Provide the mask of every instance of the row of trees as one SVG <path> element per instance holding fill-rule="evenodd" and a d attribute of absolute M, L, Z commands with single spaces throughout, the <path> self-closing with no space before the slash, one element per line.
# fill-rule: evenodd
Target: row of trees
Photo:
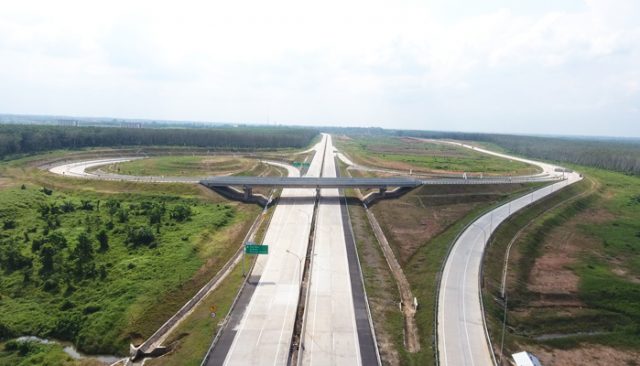
<path fill-rule="evenodd" d="M 15 154 L 29 153 L 59 149 L 70 149 L 88 147 L 158 146 L 187 146 L 217 149 L 247 149 L 298 148 L 306 146 L 318 134 L 317 130 L 306 128 L 280 127 L 228 127 L 197 129 L 136 129 L 92 127 L 39 126 L 35 125 L 0 125 L 0 158 Z"/>

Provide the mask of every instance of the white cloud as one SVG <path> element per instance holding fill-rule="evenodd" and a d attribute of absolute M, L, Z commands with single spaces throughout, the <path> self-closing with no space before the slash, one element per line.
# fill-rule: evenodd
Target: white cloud
<path fill-rule="evenodd" d="M 33 113 L 241 121 L 265 121 L 268 114 L 272 120 L 293 123 L 359 124 L 392 127 L 566 133 L 586 123 L 596 126 L 599 117 L 622 122 L 611 127 L 610 135 L 623 133 L 628 121 L 637 117 L 640 53 L 640 4 L 635 0 L 586 0 L 582 6 L 536 5 L 535 9 L 515 8 L 507 1 L 481 8 L 472 0 L 449 2 L 399 1 L 240 1 L 230 2 L 190 1 L 179 2 L 131 1 L 92 2 L 80 1 L 7 1 L 0 5 L 0 106 L 0 112 Z"/>

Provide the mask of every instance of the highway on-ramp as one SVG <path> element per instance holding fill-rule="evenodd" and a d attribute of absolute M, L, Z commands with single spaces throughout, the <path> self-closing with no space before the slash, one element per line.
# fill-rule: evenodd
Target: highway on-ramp
<path fill-rule="evenodd" d="M 466 228 L 453 245 L 445 263 L 439 287 L 437 318 L 437 343 L 439 364 L 447 366 L 468 365 L 487 365 L 496 364 L 485 325 L 480 290 L 481 267 L 485 246 L 491 234 L 501 222 L 518 210 L 566 186 L 582 179 L 576 172 L 564 173 L 566 179 L 537 190 L 499 207 L 483 215 Z M 521 161 L 537 165 L 544 171 L 540 174 L 563 175 L 553 165 L 486 151 L 476 148 L 476 150 L 505 158 Z M 469 145 L 460 145 L 471 149 Z"/>

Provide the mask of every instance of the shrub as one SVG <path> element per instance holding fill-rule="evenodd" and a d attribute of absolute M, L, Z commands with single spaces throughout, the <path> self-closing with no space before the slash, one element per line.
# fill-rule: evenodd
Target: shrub
<path fill-rule="evenodd" d="M 64 201 L 60 208 L 63 211 L 61 212 L 67 213 L 72 212 L 76 209 L 75 208 L 74 204 L 70 201 Z"/>
<path fill-rule="evenodd" d="M 48 279 L 44 282 L 43 286 L 43 290 L 47 292 L 54 293 L 58 292 L 59 287 L 57 281 L 56 281 L 52 279 Z"/>
<path fill-rule="evenodd" d="M 147 227 L 137 227 L 133 228 L 129 228 L 126 241 L 129 245 L 138 246 L 142 245 L 151 246 L 155 243 L 155 237 L 152 231 Z"/>
<path fill-rule="evenodd" d="M 129 216 L 128 212 L 124 209 L 120 209 L 119 211 L 118 209 L 117 216 L 118 220 L 120 223 L 124 223 L 128 221 Z"/>
<path fill-rule="evenodd" d="M 3 224 L 3 229 L 5 230 L 14 229 L 16 226 L 16 221 L 13 219 L 6 219 Z"/>
<path fill-rule="evenodd" d="M 86 210 L 88 211 L 93 210 L 94 207 L 92 202 L 89 200 L 81 200 L 81 204 L 80 207 L 82 210 Z"/>
<path fill-rule="evenodd" d="M 108 240 L 109 240 L 106 230 L 102 229 L 97 233 L 96 238 L 100 244 L 99 249 L 102 252 L 107 251 L 109 248 Z"/>
<path fill-rule="evenodd" d="M 192 216 L 192 211 L 190 207 L 185 205 L 177 205 L 171 209 L 170 216 L 170 218 L 176 221 L 180 222 L 184 221 L 188 219 Z"/>

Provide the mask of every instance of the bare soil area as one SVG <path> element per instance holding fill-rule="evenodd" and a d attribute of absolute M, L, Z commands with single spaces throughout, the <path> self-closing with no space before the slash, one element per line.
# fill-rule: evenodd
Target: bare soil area
<path fill-rule="evenodd" d="M 0 189 L 11 187 L 12 186 L 16 184 L 11 180 L 7 178 L 0 178 Z"/>
<path fill-rule="evenodd" d="M 598 242 L 593 239 L 581 234 L 577 228 L 579 224 L 590 224 L 602 223 L 612 220 L 613 216 L 605 210 L 590 209 L 575 216 L 565 224 L 552 230 L 543 244 L 543 254 L 537 258 L 529 276 L 528 290 L 540 295 L 538 300 L 531 302 L 530 306 L 535 307 L 562 306 L 578 306 L 582 304 L 578 297 L 579 278 L 571 268 L 581 253 L 597 246 Z"/>
<path fill-rule="evenodd" d="M 548 366 L 580 365 L 603 366 L 617 365 L 622 366 L 626 365 L 631 366 L 636 365 L 640 365 L 640 352 L 628 350 L 617 349 L 600 345 L 582 344 L 581 346 L 571 349 L 555 349 L 539 348 L 531 350 L 540 360 L 543 365 Z"/>
<path fill-rule="evenodd" d="M 481 204 L 494 201 L 509 193 L 524 189 L 524 185 L 501 185 L 461 186 L 423 186 L 398 199 L 377 202 L 373 210 L 390 243 L 394 250 L 400 264 L 405 264 L 420 247 L 466 215 Z"/>

